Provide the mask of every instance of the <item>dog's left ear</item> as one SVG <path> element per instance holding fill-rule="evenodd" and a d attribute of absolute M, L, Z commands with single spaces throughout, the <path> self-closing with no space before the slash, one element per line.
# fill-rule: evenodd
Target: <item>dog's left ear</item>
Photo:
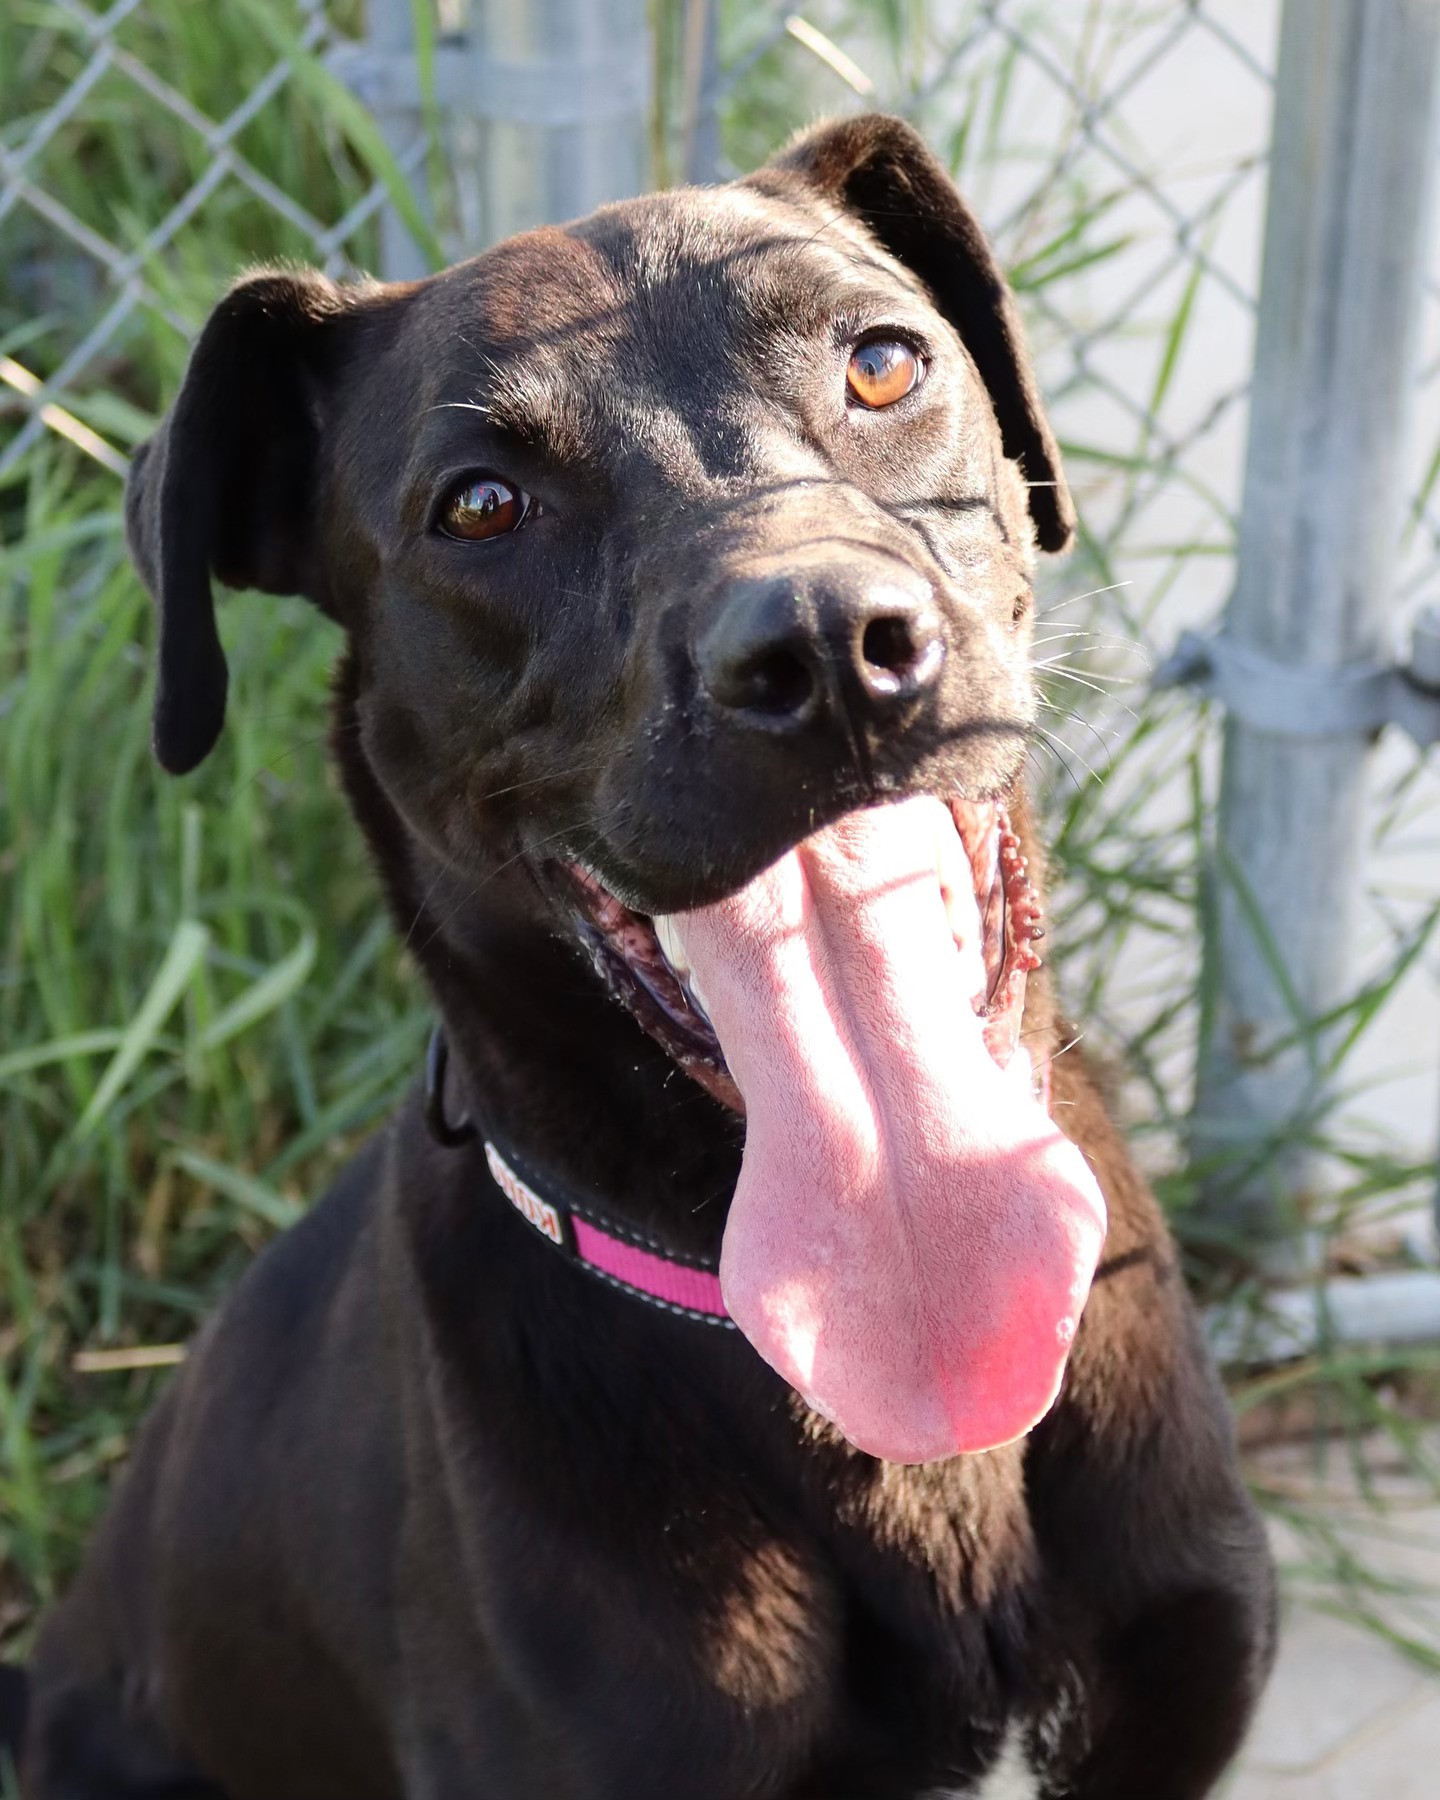
<path fill-rule="evenodd" d="M 918 133 L 898 117 L 872 113 L 806 130 L 752 180 L 781 192 L 797 180 L 818 197 L 857 216 L 887 252 L 918 276 L 964 342 L 992 399 L 1006 455 L 1018 461 L 1030 486 L 1030 510 L 1040 548 L 1052 552 L 1065 549 L 1074 537 L 1075 514 L 1056 444 L 1042 407 L 1013 297 L 980 225 Z"/>
<path fill-rule="evenodd" d="M 261 273 L 241 281 L 216 308 L 195 345 L 179 394 L 157 433 L 135 456 L 126 490 L 126 528 L 132 556 L 158 607 L 158 668 L 152 734 L 157 759 L 172 773 L 186 773 L 206 757 L 222 729 L 229 676 L 215 621 L 211 577 L 228 586 L 323 598 L 312 556 L 320 441 L 327 397 L 343 347 L 343 323 L 361 311 L 373 290 L 340 288 L 318 272 Z"/>

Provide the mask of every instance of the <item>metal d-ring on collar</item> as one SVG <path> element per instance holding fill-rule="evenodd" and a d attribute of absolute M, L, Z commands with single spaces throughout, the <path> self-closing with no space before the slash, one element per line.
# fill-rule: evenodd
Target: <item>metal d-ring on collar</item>
<path fill-rule="evenodd" d="M 458 1121 L 451 1121 L 445 1110 L 445 1080 L 448 1063 L 448 1045 L 443 1026 L 437 1024 L 430 1037 L 426 1055 L 423 1112 L 425 1123 L 433 1139 L 443 1147 L 454 1148 L 475 1140 L 478 1135 L 477 1127 L 468 1114 L 463 1114 Z"/>

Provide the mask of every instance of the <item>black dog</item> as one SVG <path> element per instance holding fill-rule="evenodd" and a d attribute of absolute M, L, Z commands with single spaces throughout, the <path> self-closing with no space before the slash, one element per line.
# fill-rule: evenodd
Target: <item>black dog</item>
<path fill-rule="evenodd" d="M 1077 1057 L 1058 1060 L 1019 776 L 1035 707 L 1029 659 L 1032 554 L 1068 543 L 1073 513 L 1002 276 L 944 172 L 905 125 L 876 117 L 816 130 L 747 182 L 642 200 L 518 239 L 424 283 L 340 289 L 315 274 L 266 273 L 241 282 L 209 321 L 169 419 L 134 469 L 130 537 L 161 618 L 155 748 L 177 773 L 202 760 L 222 727 L 226 683 L 209 582 L 306 594 L 346 628 L 333 745 L 396 915 L 417 949 L 445 1021 L 428 1088 L 243 1282 L 153 1416 L 81 1577 L 42 1635 L 31 1672 L 22 1784 L 28 1800 L 379 1800 L 877 1799 L 973 1785 L 1016 1727 L 1048 1797 L 1175 1800 L 1207 1794 L 1242 1737 L 1272 1650 L 1270 1565 L 1164 1225 Z"/>

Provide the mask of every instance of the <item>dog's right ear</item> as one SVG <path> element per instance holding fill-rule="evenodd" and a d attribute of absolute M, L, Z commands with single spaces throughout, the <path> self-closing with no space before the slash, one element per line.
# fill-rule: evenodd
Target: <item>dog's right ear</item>
<path fill-rule="evenodd" d="M 321 435 L 331 378 L 342 351 L 345 325 L 374 294 L 374 289 L 342 289 L 319 273 L 267 272 L 242 280 L 217 307 L 195 345 L 180 392 L 157 433 L 135 456 L 126 490 L 126 527 L 131 553 L 158 610 L 158 670 L 152 741 L 158 759 L 171 773 L 187 773 L 208 755 L 223 726 L 228 676 L 215 619 L 211 582 L 319 597 L 312 533 Z"/>

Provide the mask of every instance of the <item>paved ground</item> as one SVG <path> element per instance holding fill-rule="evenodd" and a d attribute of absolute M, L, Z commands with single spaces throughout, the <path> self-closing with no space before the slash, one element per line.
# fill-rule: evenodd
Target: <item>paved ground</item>
<path fill-rule="evenodd" d="M 1365 1631 L 1313 1612 L 1297 1610 L 1290 1617 L 1277 1674 L 1241 1768 L 1225 1792 L 1226 1800 L 1430 1800 L 1440 1793 L 1440 1680 L 1418 1670 Z"/>
<path fill-rule="evenodd" d="M 1440 1678 L 1400 1653 L 1375 1632 L 1306 1604 L 1305 1563 L 1314 1560 L 1314 1547 L 1280 1526 L 1274 1532 L 1278 1556 L 1290 1571 L 1279 1662 L 1242 1765 L 1226 1791 L 1227 1800 L 1434 1800 L 1440 1795 Z M 1318 1484 L 1325 1497 L 1323 1518 L 1339 1547 L 1356 1555 L 1379 1579 L 1364 1596 L 1392 1628 L 1440 1647 L 1440 1508 L 1379 1462 L 1378 1481 L 1388 1509 L 1382 1518 L 1358 1504 L 1341 1454 L 1333 1456 Z M 1265 1470 L 1300 1495 L 1317 1484 L 1309 1456 L 1271 1454 Z"/>

